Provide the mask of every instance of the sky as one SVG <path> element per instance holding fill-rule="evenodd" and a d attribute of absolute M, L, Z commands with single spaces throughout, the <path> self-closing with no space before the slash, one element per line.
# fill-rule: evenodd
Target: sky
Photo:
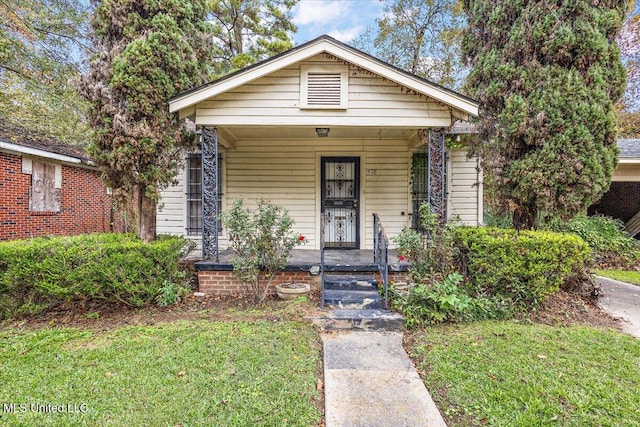
<path fill-rule="evenodd" d="M 327 34 L 342 42 L 349 43 L 362 33 L 367 27 L 375 25 L 375 19 L 383 15 L 383 2 L 379 0 L 300 0 L 298 4 L 293 11 L 293 22 L 298 26 L 298 32 L 293 35 L 295 44 L 299 45 L 322 35 Z"/>

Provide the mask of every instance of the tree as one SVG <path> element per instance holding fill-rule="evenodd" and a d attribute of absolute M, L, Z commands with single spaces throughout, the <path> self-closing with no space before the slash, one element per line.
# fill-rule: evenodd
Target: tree
<path fill-rule="evenodd" d="M 465 16 L 458 0 L 394 0 L 384 6 L 384 15 L 376 20 L 377 29 L 369 28 L 356 41 L 356 45 L 391 64 L 412 73 L 429 79 L 437 83 L 453 87 L 459 86 L 462 70 L 460 58 L 460 42 Z"/>
<path fill-rule="evenodd" d="M 1 0 L 0 5 L 0 14 L 4 17 L 0 23 L 0 97 L 0 119 L 32 130 L 68 143 L 86 144 L 89 134 L 85 116 L 87 105 L 68 80 L 77 76 L 82 68 L 82 62 L 87 44 L 88 16 L 86 5 L 81 2 L 62 0 L 53 1 L 41 0 Z"/>
<path fill-rule="evenodd" d="M 620 35 L 618 41 L 621 50 L 622 58 L 628 73 L 627 82 L 627 88 L 624 96 L 617 106 L 618 112 L 618 124 L 619 136 L 627 138 L 640 138 L 640 5 L 636 4 L 637 5 L 625 21 Z"/>
<path fill-rule="evenodd" d="M 214 57 L 213 72 L 215 76 L 219 77 L 289 49 L 294 46 L 289 34 L 297 30 L 291 19 L 291 9 L 297 4 L 299 0 L 209 0 L 207 3 L 213 27 L 212 32 L 214 40 Z"/>
<path fill-rule="evenodd" d="M 464 0 L 464 8 L 469 20 L 469 27 L 465 32 L 462 49 L 467 62 L 473 67 L 466 83 L 469 93 L 479 101 L 481 109 L 480 141 L 475 150 L 483 155 L 485 167 L 495 174 L 495 192 L 513 213 L 513 223 L 516 228 L 534 228 L 539 220 L 553 217 L 568 218 L 588 207 L 608 189 L 617 158 L 615 104 L 624 93 L 625 73 L 616 42 L 628 5 L 627 0 L 608 0 L 597 2 L 585 0 L 504 2 L 499 0 Z"/>
<path fill-rule="evenodd" d="M 171 97 L 204 81 L 211 58 L 209 27 L 205 22 L 206 9 L 204 0 L 173 0 L 160 2 L 153 0 L 105 0 L 98 3 L 91 22 L 96 53 L 90 63 L 89 71 L 77 83 L 81 94 L 92 103 L 88 114 L 94 135 L 90 152 L 101 170 L 106 181 L 114 190 L 114 194 L 123 197 L 135 197 L 134 207 L 138 215 L 138 231 L 142 240 L 149 241 L 155 239 L 156 205 L 160 190 L 172 182 L 182 159 L 181 148 L 189 147 L 195 139 L 180 127 L 177 116 L 168 113 L 166 102 Z"/>

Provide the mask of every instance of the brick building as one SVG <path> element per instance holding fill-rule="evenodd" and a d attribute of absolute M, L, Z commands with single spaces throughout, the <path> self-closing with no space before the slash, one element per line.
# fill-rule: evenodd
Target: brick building
<path fill-rule="evenodd" d="M 114 229 L 114 213 L 109 193 L 91 160 L 82 149 L 61 144 L 55 140 L 39 137 L 21 128 L 10 127 L 5 123 L 0 123 L 0 240 L 11 240 L 50 235 L 75 235 L 84 233 L 118 231 Z"/>
<path fill-rule="evenodd" d="M 630 235 L 640 239 L 640 139 L 618 139 L 619 155 L 619 165 L 614 173 L 609 191 L 594 205 L 588 211 L 589 215 L 599 214 L 613 217 L 622 220 Z"/>

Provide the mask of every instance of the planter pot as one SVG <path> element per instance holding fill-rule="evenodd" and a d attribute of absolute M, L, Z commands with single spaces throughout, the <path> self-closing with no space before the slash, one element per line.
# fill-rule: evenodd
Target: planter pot
<path fill-rule="evenodd" d="M 310 291 L 310 285 L 306 283 L 286 283 L 284 284 L 276 285 L 276 290 L 277 294 L 281 299 L 286 300 L 292 300 L 302 296 L 308 295 Z"/>

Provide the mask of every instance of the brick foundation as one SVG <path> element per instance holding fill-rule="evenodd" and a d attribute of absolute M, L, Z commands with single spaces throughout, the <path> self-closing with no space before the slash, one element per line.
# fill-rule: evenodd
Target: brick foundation
<path fill-rule="evenodd" d="M 199 287 L 199 291 L 212 295 L 223 296 L 247 295 L 251 293 L 248 285 L 238 279 L 234 276 L 232 271 L 198 271 L 197 274 Z M 270 293 L 274 293 L 276 284 L 298 282 L 309 283 L 312 291 L 320 291 L 320 276 L 311 274 L 307 271 L 285 271 L 277 273 L 272 282 Z M 407 272 L 389 272 L 389 282 L 407 282 Z M 380 283 L 380 276 L 376 271 L 374 273 Z M 360 274 L 366 275 L 365 272 Z"/>

